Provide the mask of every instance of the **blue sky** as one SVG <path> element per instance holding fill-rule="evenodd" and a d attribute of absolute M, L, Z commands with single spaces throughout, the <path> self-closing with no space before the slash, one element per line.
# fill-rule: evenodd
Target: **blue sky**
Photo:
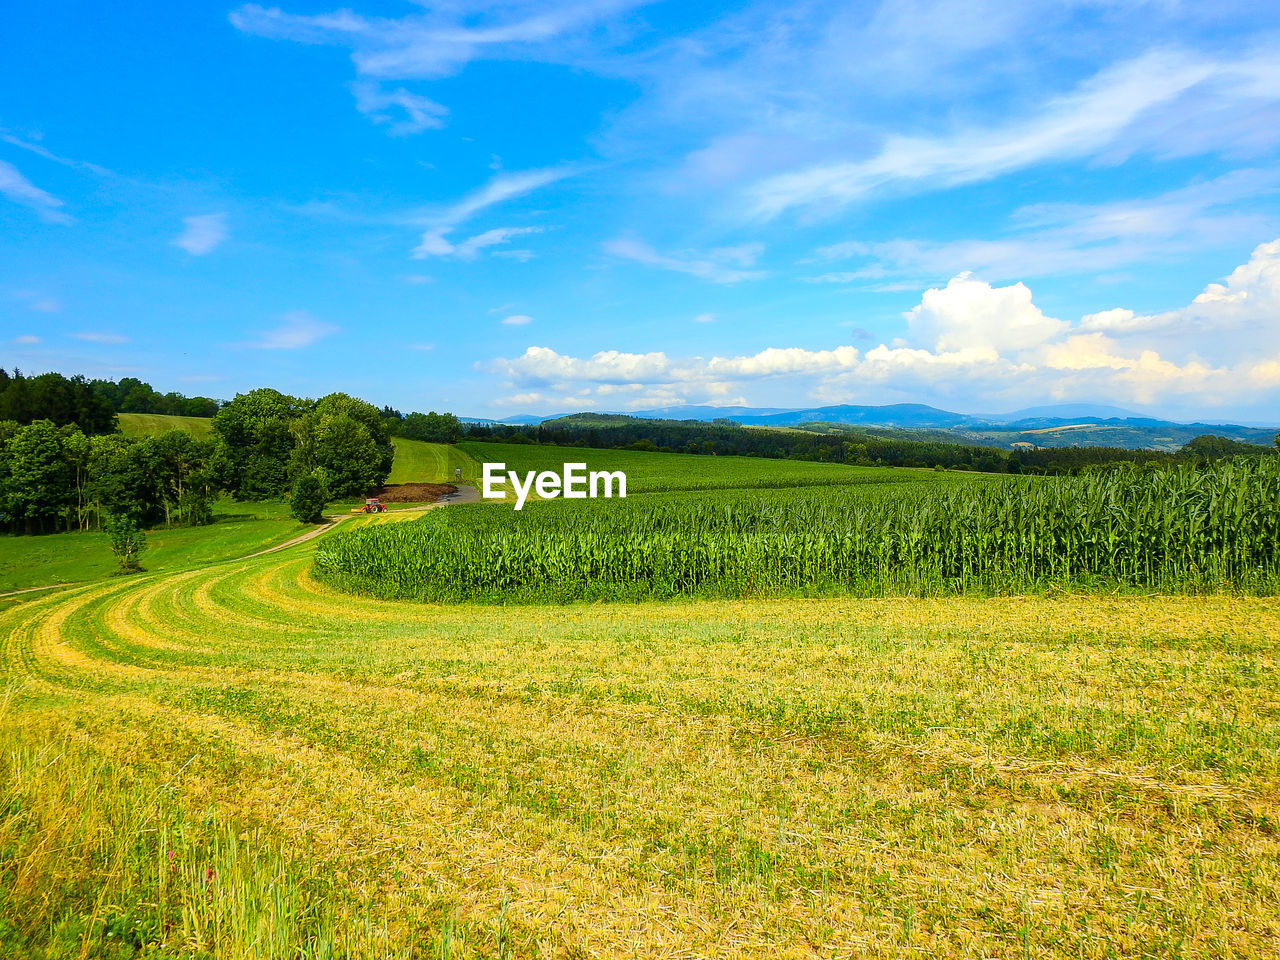
<path fill-rule="evenodd" d="M 281 7 L 199 2 L 110 5 L 54 1 L 9 9 L 0 43 L 0 366 L 145 378 L 160 389 L 225 397 L 264 384 L 309 397 L 340 389 L 406 410 L 447 409 L 470 415 L 640 409 L 687 403 L 775 406 L 920 401 L 970 413 L 1089 400 L 1185 418 L 1280 421 L 1280 5 L 1115 2 L 643 3 L 632 0 L 434 3 L 286 0 Z"/>

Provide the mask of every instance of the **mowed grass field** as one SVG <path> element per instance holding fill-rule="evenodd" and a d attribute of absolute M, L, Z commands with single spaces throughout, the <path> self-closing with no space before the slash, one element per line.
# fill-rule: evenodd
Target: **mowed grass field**
<path fill-rule="evenodd" d="M 397 437 L 392 439 L 395 449 L 395 459 L 387 483 L 396 484 L 412 482 L 435 483 L 449 483 L 455 481 L 455 468 L 461 468 L 463 482 L 472 482 L 479 478 L 480 468 L 473 458 L 456 446 L 423 442 Z"/>
<path fill-rule="evenodd" d="M 0 613 L 5 688 L 0 883 L 0 944 L 60 944 L 54 956 L 102 955 L 107 933 L 223 957 L 1275 957 L 1280 944 L 1280 607 L 1274 599 L 1223 597 L 792 600 L 510 607 L 386 603 L 332 592 L 312 579 L 308 545 L 252 560 L 107 582 L 21 602 Z"/>
<path fill-rule="evenodd" d="M 286 509 L 278 518 L 262 518 L 251 516 L 221 517 L 213 526 L 160 528 L 147 532 L 147 549 L 142 557 L 143 566 L 154 573 L 167 572 L 249 554 L 286 541 L 305 532 L 308 528 L 289 517 Z M 7 536 L 0 538 L 0 593 L 36 586 L 95 580 L 110 576 L 117 567 L 106 533 L 91 531 L 25 537 Z"/>
<path fill-rule="evenodd" d="M 127 413 L 120 413 L 118 417 L 121 434 L 128 436 L 156 436 L 171 430 L 184 430 L 202 438 L 212 434 L 211 418 L 166 415 Z"/>

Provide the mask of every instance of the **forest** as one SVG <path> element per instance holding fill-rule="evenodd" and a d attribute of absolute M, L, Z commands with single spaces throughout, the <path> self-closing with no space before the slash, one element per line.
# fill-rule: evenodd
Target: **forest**
<path fill-rule="evenodd" d="M 7 419 L 0 420 L 0 527 L 15 533 L 100 528 L 108 517 L 124 517 L 140 525 L 209 523 L 213 498 L 225 493 L 243 501 L 284 497 L 302 477 L 310 478 L 326 500 L 355 496 L 385 481 L 393 461 L 392 422 L 399 423 L 371 404 L 338 392 L 314 401 L 292 397 L 268 388 L 254 390 L 214 407 L 211 437 L 202 440 L 181 429 L 146 437 L 123 436 L 115 427 L 117 405 L 168 396 L 171 409 L 197 409 L 206 399 L 158 394 L 145 384 L 129 386 L 49 374 L 32 378 L 6 375 L 0 405 Z"/>
<path fill-rule="evenodd" d="M 1238 456 L 1274 456 L 1276 448 L 1242 443 L 1221 437 L 1196 437 L 1176 453 L 1114 447 L 1079 447 L 1007 449 L 899 436 L 902 431 L 877 431 L 871 428 L 818 434 L 797 430 L 750 428 L 731 421 L 657 420 L 616 415 L 579 414 L 533 425 L 469 424 L 465 436 L 474 441 L 529 443 L 657 452 L 792 459 L 857 465 L 955 469 L 1014 474 L 1075 475 L 1129 463 L 1146 469 L 1190 460 L 1205 462 Z"/>

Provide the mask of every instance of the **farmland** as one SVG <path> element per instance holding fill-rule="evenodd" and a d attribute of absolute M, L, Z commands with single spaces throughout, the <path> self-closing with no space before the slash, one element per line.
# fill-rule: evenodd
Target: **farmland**
<path fill-rule="evenodd" d="M 121 433 L 127 436 L 157 436 L 169 430 L 183 430 L 201 439 L 212 435 L 212 419 L 203 417 L 193 417 L 157 414 L 122 413 L 117 415 Z"/>
<path fill-rule="evenodd" d="M 220 956 L 454 956 L 821 956 L 952 957 L 1273 956 L 1277 941 L 1280 786 L 1280 609 L 1273 600 L 1231 597 L 809 600 L 613 604 L 604 618 L 592 607 L 440 607 L 359 599 L 330 590 L 310 576 L 307 546 L 273 556 L 83 587 L 19 603 L 0 614 L 8 699 L 3 724 L 7 817 L 0 826 L 0 927 L 9 944 L 58 944 L 58 957 L 126 930 L 140 942 L 204 944 Z"/>
<path fill-rule="evenodd" d="M 478 444 L 480 457 L 525 470 L 584 456 L 598 468 L 627 469 L 641 491 L 622 501 L 533 503 L 520 513 L 492 503 L 351 519 L 318 540 L 247 560 L 232 542 L 188 554 L 158 552 L 150 572 L 5 600 L 0 608 L 0 956 L 135 956 L 244 958 L 785 957 L 1272 957 L 1280 940 L 1280 601 L 1232 592 L 1179 596 L 1038 590 L 1034 596 L 911 596 L 803 596 L 767 574 L 852 514 L 993 525 L 953 509 L 966 495 L 978 504 L 1037 503 L 1059 511 L 1074 490 L 1083 512 L 1064 521 L 1085 556 L 1089 518 L 1137 508 L 1104 478 L 1074 481 L 736 459 Z M 428 603 L 355 595 L 329 585 L 317 556 L 345 544 L 390 544 L 453 528 L 460 538 L 434 540 L 454 581 L 498 580 L 477 546 L 505 536 L 519 580 L 537 581 L 528 560 L 558 543 L 606 551 L 606 562 L 658 563 L 654 543 L 721 539 L 753 566 L 704 591 L 647 590 L 639 603 L 611 584 L 589 604 L 544 590 L 499 592 L 500 603 Z M 1200 530 L 1246 532 L 1274 477 L 1162 487 L 1173 512 L 1150 515 L 1139 530 L 1195 515 Z M 244 515 L 198 532 L 286 528 L 271 505 L 220 504 Z M 731 488 L 670 493 L 673 485 L 720 479 Z M 542 582 L 572 583 L 571 567 L 551 564 Z M 813 587 L 822 568 L 798 567 Z"/>
<path fill-rule="evenodd" d="M 212 526 L 162 528 L 149 532 L 143 563 L 151 571 L 168 572 L 248 554 L 289 540 L 307 529 L 289 517 L 286 506 L 273 517 L 259 517 L 247 512 L 222 517 Z M 116 567 L 107 535 L 101 532 L 91 531 L 34 537 L 5 537 L 0 544 L 0 593 L 35 586 L 96 580 L 110 575 Z M 219 508 L 244 511 L 263 506 L 222 503 Z"/>
<path fill-rule="evenodd" d="M 606 450 L 548 445 L 516 444 L 464 441 L 456 446 L 478 462 L 504 462 L 508 470 L 529 471 L 560 470 L 565 462 L 583 462 L 591 470 L 621 470 L 627 474 L 628 493 L 682 491 L 739 488 L 766 488 L 883 482 L 903 479 L 904 471 L 893 468 L 858 468 L 839 464 L 743 457 L 718 457 L 688 454 L 658 454 L 640 451 Z"/>
<path fill-rule="evenodd" d="M 1273 461 L 1244 462 L 1210 471 L 1179 467 L 1142 475 L 1125 472 L 1079 478 L 1004 478 L 898 471 L 907 482 L 889 482 L 895 472 L 846 468 L 850 477 L 866 476 L 863 484 L 769 492 L 723 491 L 670 498 L 641 497 L 624 503 L 563 501 L 531 505 L 521 514 L 475 507 L 427 516 L 416 524 L 337 534 L 319 547 L 315 570 L 326 582 L 379 596 L 437 601 L 472 600 L 522 601 L 715 596 L 980 592 L 999 593 L 1062 589 L 1248 590 L 1274 593 L 1280 582 L 1280 465 Z"/>
<path fill-rule="evenodd" d="M 456 446 L 418 441 L 397 437 L 392 439 L 395 449 L 395 460 L 387 482 L 393 484 L 412 482 L 434 483 L 455 482 L 455 468 L 462 471 L 461 479 L 465 482 L 473 482 L 479 475 L 479 467 L 474 460 Z"/>

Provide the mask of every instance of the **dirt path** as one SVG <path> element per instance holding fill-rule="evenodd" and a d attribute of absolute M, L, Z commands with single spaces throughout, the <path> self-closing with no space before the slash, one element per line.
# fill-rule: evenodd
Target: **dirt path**
<path fill-rule="evenodd" d="M 287 541 L 232 560 L 244 560 L 271 554 L 311 540 L 322 535 L 353 515 L 329 515 L 328 522 Z M 457 484 L 457 493 L 445 495 L 436 503 L 421 507 L 393 509 L 387 512 L 422 511 L 444 506 L 481 502 L 481 498 L 477 487 L 464 484 Z M 0 599 L 36 592 L 75 586 L 91 581 L 78 581 L 29 587 L 0 594 Z"/>
<path fill-rule="evenodd" d="M 240 560 L 248 559 L 273 553 L 313 539 L 328 531 L 347 518 L 346 515 L 326 518 L 330 521 L 288 541 L 235 559 Z"/>
<path fill-rule="evenodd" d="M 61 583 L 30 587 L 4 593 L 0 593 L 0 599 L 16 596 L 28 593 L 54 589 L 73 586 L 83 581 Z"/>
<path fill-rule="evenodd" d="M 345 514 L 341 515 L 331 515 L 327 518 L 329 522 L 288 541 L 236 559 L 248 559 L 274 553 L 313 539 L 325 533 L 342 521 L 361 514 Z M 414 511 L 424 511 L 444 506 L 479 502 L 481 498 L 479 492 L 473 485 L 457 485 L 457 491 L 452 494 L 446 494 L 437 502 L 424 506 L 388 509 L 387 513 Z"/>

